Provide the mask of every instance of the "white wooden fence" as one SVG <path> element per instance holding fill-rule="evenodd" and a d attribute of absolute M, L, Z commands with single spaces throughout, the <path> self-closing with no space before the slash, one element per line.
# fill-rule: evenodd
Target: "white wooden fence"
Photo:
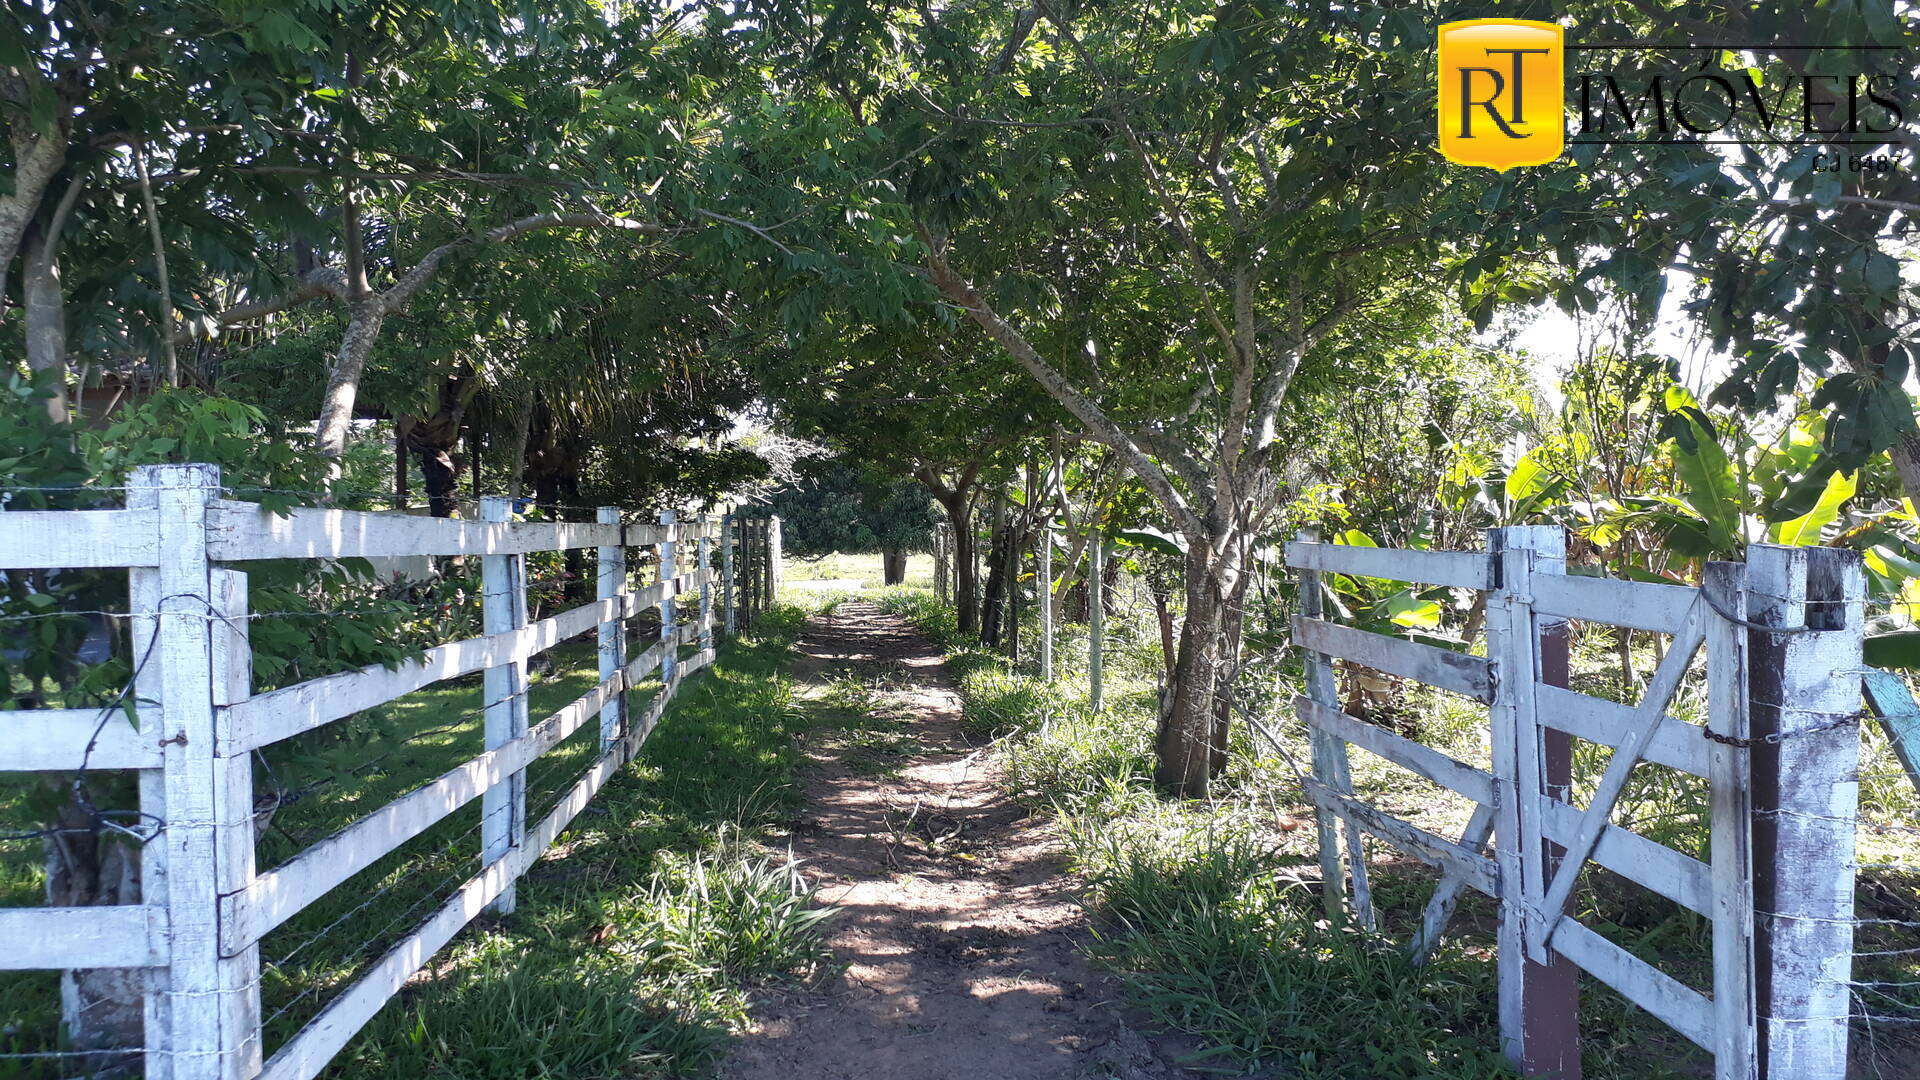
<path fill-rule="evenodd" d="M 1301 574 L 1302 611 L 1292 629 L 1307 658 L 1307 691 L 1295 704 L 1314 737 L 1309 794 L 1321 811 L 1321 849 L 1329 900 L 1369 926 L 1374 919 L 1360 834 L 1372 834 L 1443 871 L 1412 950 L 1424 957 L 1443 931 L 1463 887 L 1496 899 L 1500 1026 L 1507 1053 L 1526 1075 L 1572 1080 L 1580 1075 L 1576 971 L 1598 979 L 1713 1055 L 1717 1079 L 1844 1077 L 1847 1062 L 1864 583 L 1857 552 L 1754 545 L 1745 563 L 1710 563 L 1701 588 L 1576 576 L 1565 565 L 1565 532 L 1555 526 L 1492 529 L 1486 553 L 1393 550 L 1299 542 L 1287 546 L 1287 563 Z M 1712 920 L 1712 985 L 1695 988 L 1578 921 L 1568 905 L 1582 869 L 1595 863 Z M 1488 605 L 1485 658 L 1324 621 L 1319 577 L 1343 574 L 1482 591 Z M 1336 658 L 1459 694 L 1489 706 L 1490 772 L 1343 712 L 1334 686 Z M 1610 820 L 1629 776 L 1645 762 L 1702 778 L 1710 788 L 1711 833 L 1705 862 L 1648 839 Z M 1665 657 L 1636 707 L 1568 690 L 1567 620 L 1669 634 Z M 1462 836 L 1439 836 L 1357 799 L 1348 772 L 1349 746 L 1366 750 L 1472 800 L 1477 806 Z M 1576 739 L 1615 748 L 1585 807 L 1572 804 L 1572 745 Z M 1670 702 L 1704 649 L 1708 718 L 1704 727 L 1668 716 Z"/>
<path fill-rule="evenodd" d="M 414 973 L 483 910 L 511 911 L 516 881 L 640 747 L 683 682 L 714 659 L 716 625 L 728 631 L 769 605 L 778 582 L 778 519 L 662 515 L 659 524 L 623 524 L 617 508 L 604 508 L 594 524 L 513 522 L 508 499 L 484 499 L 481 521 L 300 508 L 279 517 L 222 497 L 217 467 L 185 465 L 142 468 L 131 477 L 125 509 L 0 513 L 0 569 L 129 568 L 138 725 L 90 709 L 0 713 L 0 771 L 138 770 L 141 818 L 162 824 L 143 852 L 140 905 L 0 909 L 0 969 L 63 969 L 145 968 L 145 1071 L 150 1080 L 305 1080 L 314 1076 Z M 419 661 L 328 676 L 258 695 L 251 693 L 247 575 L 221 564 L 251 560 L 403 555 L 478 556 L 482 565 L 484 635 L 432 648 Z M 436 683 L 484 672 L 486 751 L 266 872 L 255 868 L 254 751 Z M 482 801 L 482 865 L 471 879 L 268 1057 L 262 1044 L 259 942 L 268 932 L 476 798 Z M 527 662 L 543 650 L 598 629 L 600 681 L 577 700 L 535 724 L 527 714 Z M 527 620 L 525 555 L 581 547 L 598 551 L 598 600 L 533 623 Z M 526 821 L 525 773 L 530 763 L 597 718 L 601 754 L 541 821 Z M 651 606 L 661 613 L 660 639 L 636 656 L 628 656 L 623 621 Z M 625 563 L 627 547 L 653 546 L 660 566 L 656 583 L 635 589 Z M 629 689 L 657 677 L 662 687 L 643 703 L 630 701 Z M 679 609 L 697 598 L 697 615 L 682 625 Z"/>

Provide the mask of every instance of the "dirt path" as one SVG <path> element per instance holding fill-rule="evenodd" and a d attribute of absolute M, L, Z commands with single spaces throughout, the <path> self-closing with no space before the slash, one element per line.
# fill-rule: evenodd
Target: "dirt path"
<path fill-rule="evenodd" d="M 1090 968 L 1075 946 L 1085 931 L 1056 842 L 1003 793 L 985 748 L 967 745 L 960 726 L 960 705 L 937 647 L 909 627 L 870 604 L 850 601 L 808 627 L 796 676 L 816 691 L 837 675 L 884 681 L 905 735 L 919 744 L 892 769 L 875 769 L 872 754 L 845 740 L 817 739 L 806 787 L 807 806 L 791 840 L 825 901 L 841 908 L 829 939 L 846 972 L 828 985 L 766 1001 L 720 1075 L 728 1080 L 1073 1080 L 1096 1077 L 1165 1080 L 1183 1075 L 1122 1021 L 1112 981 Z"/>

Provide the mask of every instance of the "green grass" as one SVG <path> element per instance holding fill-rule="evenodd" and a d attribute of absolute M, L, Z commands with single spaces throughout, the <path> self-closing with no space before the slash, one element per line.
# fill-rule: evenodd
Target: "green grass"
<path fill-rule="evenodd" d="M 822 733 L 821 743 L 841 750 L 840 761 L 854 775 L 872 778 L 890 778 L 896 776 L 909 757 L 929 750 L 917 735 L 919 728 L 914 714 L 881 678 L 860 679 L 849 674 L 831 680 L 818 701 L 826 731 Z"/>
<path fill-rule="evenodd" d="M 606 786 L 586 813 L 521 883 L 518 912 L 469 934 L 432 965 L 433 976 L 392 1004 L 332 1066 L 336 1076 L 565 1077 L 676 1075 L 710 1063 L 731 1029 L 743 1021 L 751 986 L 811 974 L 826 960 L 817 932 L 829 912 L 813 903 L 803 868 L 760 844 L 767 832 L 790 821 L 798 806 L 799 737 L 815 722 L 782 673 L 804 616 L 797 608 L 772 611 L 744 642 L 727 648 L 709 676 L 689 681 L 633 765 Z"/>
<path fill-rule="evenodd" d="M 797 813 L 801 737 L 819 721 L 784 674 L 807 611 L 786 605 L 769 612 L 742 640 L 724 646 L 714 667 L 687 681 L 635 762 L 612 779 L 518 887 L 518 911 L 507 917 L 484 916 L 426 967 L 335 1061 L 326 1075 L 341 1077 L 591 1078 L 683 1075 L 710 1063 L 742 1021 L 754 986 L 815 974 L 828 959 L 818 933 L 829 911 L 815 903 L 804 870 L 766 842 Z M 264 939 L 262 991 L 268 1054 L 474 873 L 478 865 L 477 802 L 340 887 Z M 439 684 L 332 730 L 329 742 L 280 761 L 261 786 L 301 791 L 301 797 L 278 810 L 258 852 L 267 868 L 481 751 L 478 680 Z M 6 973 L 0 993 L 0 1053 L 57 1048 L 57 976 Z M 528 769 L 528 820 L 538 821 L 597 756 L 597 725 L 589 724 Z M 535 722 L 577 697 L 597 681 L 595 649 L 588 643 L 554 649 L 552 671 L 535 677 L 528 697 Z M 7 903 L 38 903 L 39 871 L 30 853 L 0 863 Z M 50 1068 L 0 1060 L 0 1078 L 55 1076 Z"/>
<path fill-rule="evenodd" d="M 878 553 L 851 554 L 833 553 L 816 559 L 786 558 L 782 568 L 783 585 L 799 591 L 809 591 L 810 582 L 853 582 L 852 589 L 861 590 L 884 588 L 883 556 Z M 905 570 L 905 585 L 926 588 L 932 587 L 933 561 L 931 554 L 908 555 Z"/>
<path fill-rule="evenodd" d="M 877 600 L 946 644 L 971 726 L 993 737 L 1012 793 L 1051 816 L 1085 884 L 1085 900 L 1098 934 L 1093 954 L 1122 977 L 1131 1001 L 1165 1027 L 1197 1037 L 1204 1049 L 1199 1065 L 1231 1074 L 1262 1069 L 1280 1077 L 1474 1078 L 1507 1074 L 1498 1049 L 1492 903 L 1469 893 L 1433 963 L 1416 970 L 1403 957 L 1436 875 L 1375 840 L 1367 841 L 1381 932 L 1367 934 L 1327 915 L 1319 894 L 1315 829 L 1291 763 L 1309 760 L 1304 732 L 1285 706 L 1299 687 L 1298 662 L 1285 657 L 1263 668 L 1248 701 L 1280 738 L 1292 761 L 1236 725 L 1230 767 L 1206 802 L 1167 803 L 1149 787 L 1158 658 L 1138 612 L 1110 617 L 1118 644 L 1107 652 L 1106 710 L 1094 715 L 1084 697 L 1084 629 L 1061 629 L 1062 678 L 1050 684 L 965 641 L 954 629 L 952 615 L 923 590 L 889 590 Z M 1589 870 L 1574 900 L 1582 922 L 1696 987 L 1705 988 L 1710 968 L 1710 921 L 1606 872 Z M 1665 1026 L 1593 980 L 1583 980 L 1581 1018 L 1585 1075 L 1610 1080 L 1660 1080 L 1709 1074 L 1707 1056 Z M 1694 779 L 1651 765 L 1636 770 L 1617 819 L 1682 851 L 1698 851 L 1705 842 L 1706 792 Z M 1485 707 L 1446 694 L 1403 686 L 1379 721 L 1469 763 L 1488 766 Z M 1351 755 L 1356 792 L 1388 812 L 1441 834 L 1458 833 L 1472 804 L 1356 748 Z M 1895 783 L 1870 732 L 1863 781 L 1862 861 L 1886 861 L 1894 843 L 1914 862 L 1912 791 Z M 1620 686 L 1611 639 L 1594 633 L 1575 643 L 1575 688 L 1609 698 L 1638 697 Z M 1920 907 L 1920 875 L 1893 876 L 1864 874 L 1862 916 L 1913 918 Z M 1920 954 L 1863 957 L 1856 970 L 1887 980 L 1920 980 Z M 1909 930 L 1870 925 L 1862 929 L 1862 950 L 1920 947 Z M 1587 791 L 1605 766 L 1606 752 L 1589 750 L 1577 758 L 1576 790 Z M 1888 1029 L 1870 1056 L 1882 1069 L 1913 1051 Z M 1698 720 L 1703 694 L 1690 684 L 1671 711 Z M 1635 660 L 1643 685 L 1655 658 L 1645 649 Z M 1888 1000 L 1876 1012 L 1914 1016 Z"/>

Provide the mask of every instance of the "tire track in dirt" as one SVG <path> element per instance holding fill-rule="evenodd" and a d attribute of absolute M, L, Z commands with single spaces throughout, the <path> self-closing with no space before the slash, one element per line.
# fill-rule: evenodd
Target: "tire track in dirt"
<path fill-rule="evenodd" d="M 818 693 L 837 675 L 883 680 L 920 748 L 886 776 L 873 776 L 857 749 L 816 738 L 804 784 L 806 804 L 790 842 L 824 902 L 842 909 L 828 928 L 828 942 L 846 972 L 822 986 L 772 995 L 756 1008 L 753 1022 L 719 1072 L 725 1080 L 1052 1080 L 1100 1077 L 1165 1080 L 1188 1075 L 1124 1022 L 1114 981 L 1091 968 L 1077 947 L 1087 931 L 1057 841 L 1005 794 L 985 747 L 966 743 L 958 698 L 938 647 L 903 621 L 866 602 L 850 601 L 808 624 L 795 674 L 805 693 Z"/>

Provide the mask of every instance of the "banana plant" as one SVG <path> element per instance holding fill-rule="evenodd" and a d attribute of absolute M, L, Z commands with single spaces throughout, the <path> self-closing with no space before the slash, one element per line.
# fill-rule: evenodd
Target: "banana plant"
<path fill-rule="evenodd" d="M 1371 632 L 1396 634 L 1455 649 L 1463 647 L 1462 641 L 1445 634 L 1442 628 L 1453 591 L 1444 587 L 1423 587 L 1380 578 L 1333 573 L 1320 576 L 1325 597 L 1338 620 Z M 1371 537 L 1355 528 L 1335 533 L 1330 539 L 1338 546 L 1379 547 Z"/>
<path fill-rule="evenodd" d="M 1820 418 L 1799 417 L 1773 442 L 1760 442 L 1743 427 L 1720 428 L 1685 388 L 1675 385 L 1666 388 L 1661 450 L 1675 490 L 1651 490 L 1622 498 L 1600 514 L 1586 535 L 1598 545 L 1608 546 L 1635 529 L 1652 532 L 1666 550 L 1695 565 L 1712 558 L 1737 558 L 1752 541 L 1809 547 L 1830 541 L 1847 505 L 1860 491 L 1860 472 L 1843 473 L 1821 462 Z"/>

